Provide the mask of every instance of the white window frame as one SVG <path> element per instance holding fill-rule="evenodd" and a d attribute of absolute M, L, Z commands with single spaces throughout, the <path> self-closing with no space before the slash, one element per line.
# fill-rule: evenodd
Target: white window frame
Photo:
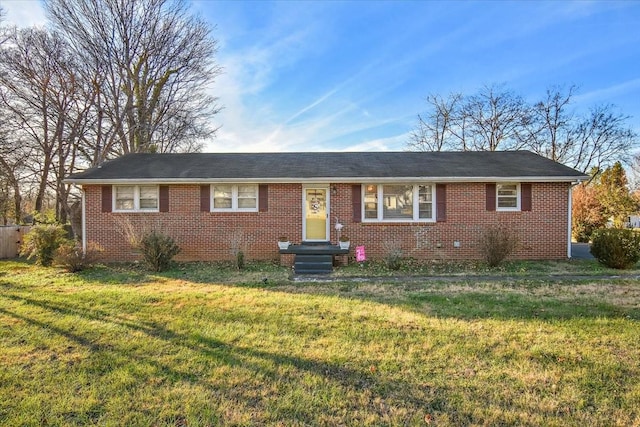
<path fill-rule="evenodd" d="M 435 184 L 431 183 L 367 183 L 362 185 L 361 196 L 361 218 L 362 222 L 377 223 L 377 222 L 398 223 L 436 222 L 436 191 Z M 395 218 L 389 219 L 384 219 L 384 203 L 380 202 L 384 200 L 384 185 L 404 185 L 413 187 L 413 217 L 410 219 Z M 422 186 L 427 186 L 431 187 L 431 194 L 432 214 L 431 218 L 420 218 L 419 188 Z M 365 205 L 366 187 L 369 185 L 375 185 L 377 190 L 376 196 L 377 204 L 377 218 L 365 218 Z"/>
<path fill-rule="evenodd" d="M 112 185 L 112 212 L 159 212 L 160 199 L 159 194 L 159 185 L 154 185 L 145 184 L 141 185 Z M 133 198 L 134 205 L 133 209 L 117 209 L 117 189 L 125 187 L 133 187 L 134 191 Z M 140 187 L 155 187 L 156 198 L 157 202 L 155 208 L 140 208 Z"/>
<path fill-rule="evenodd" d="M 210 188 L 210 212 L 258 212 L 259 208 L 259 186 L 256 184 L 249 184 L 251 183 L 243 184 L 219 183 L 215 184 L 212 184 Z M 232 208 L 215 208 L 215 186 L 231 186 L 232 190 L 232 194 L 231 198 L 232 204 Z M 239 186 L 249 186 L 255 188 L 255 194 L 256 206 L 253 208 L 242 208 L 238 207 L 239 193 Z"/>
<path fill-rule="evenodd" d="M 521 187 L 520 183 L 514 182 L 500 182 L 496 184 L 496 211 L 521 211 Z M 516 207 L 500 207 L 499 204 L 500 198 L 511 198 L 514 196 L 499 196 L 500 185 L 516 185 Z"/>

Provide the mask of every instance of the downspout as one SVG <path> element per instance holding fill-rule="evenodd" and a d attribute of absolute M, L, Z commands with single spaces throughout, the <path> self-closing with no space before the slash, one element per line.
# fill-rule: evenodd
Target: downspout
<path fill-rule="evenodd" d="M 574 185 L 578 185 L 576 183 L 572 183 L 569 187 L 568 194 L 568 228 L 567 233 L 568 231 L 567 244 L 567 255 L 568 259 L 572 259 L 572 190 Z"/>
<path fill-rule="evenodd" d="M 81 186 L 81 190 L 82 198 L 81 196 L 82 216 L 81 220 L 82 240 L 82 252 L 86 255 L 87 251 L 87 247 L 86 224 L 86 203 L 85 190 Z"/>
<path fill-rule="evenodd" d="M 568 232 L 567 239 L 567 256 L 569 259 L 572 258 L 572 191 L 574 186 L 581 184 L 582 181 L 578 180 L 579 181 L 572 182 L 569 188 L 568 195 L 568 225 L 567 234 Z"/>

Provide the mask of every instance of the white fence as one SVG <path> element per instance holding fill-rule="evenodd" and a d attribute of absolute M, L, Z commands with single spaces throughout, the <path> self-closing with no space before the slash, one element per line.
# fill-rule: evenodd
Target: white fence
<path fill-rule="evenodd" d="M 30 226 L 0 226 L 0 259 L 13 258 L 17 257 L 23 237 L 31 228 Z"/>

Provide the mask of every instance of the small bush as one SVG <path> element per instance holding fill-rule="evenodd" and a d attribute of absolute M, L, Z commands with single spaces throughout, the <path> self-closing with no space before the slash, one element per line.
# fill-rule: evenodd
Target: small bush
<path fill-rule="evenodd" d="M 514 231 L 508 228 L 499 226 L 493 226 L 486 229 L 482 234 L 479 241 L 479 247 L 484 259 L 491 268 L 496 267 L 502 263 L 516 248 L 518 243 L 518 238 Z"/>
<path fill-rule="evenodd" d="M 139 245 L 145 264 L 152 270 L 157 272 L 162 271 L 168 268 L 172 258 L 180 252 L 180 248 L 171 237 L 165 235 L 157 231 L 152 231 L 142 236 Z"/>
<path fill-rule="evenodd" d="M 235 267 L 239 270 L 244 269 L 245 265 L 245 256 L 244 252 L 247 247 L 247 239 L 245 236 L 244 231 L 240 229 L 241 230 L 237 230 L 230 235 L 230 242 L 231 254 L 235 259 Z M 282 238 L 286 239 L 286 237 L 280 237 Z"/>
<path fill-rule="evenodd" d="M 240 270 L 244 269 L 245 265 L 245 259 L 243 251 L 241 251 L 241 250 L 237 252 L 236 257 L 236 267 L 239 271 Z"/>
<path fill-rule="evenodd" d="M 97 244 L 89 243 L 85 252 L 83 253 L 81 246 L 76 242 L 69 240 L 63 244 L 55 251 L 54 260 L 53 259 L 54 264 L 59 266 L 70 272 L 76 272 L 81 271 L 92 266 L 99 260 L 102 250 Z"/>
<path fill-rule="evenodd" d="M 384 256 L 384 262 L 388 269 L 396 271 L 402 267 L 403 261 L 403 253 L 402 249 L 398 248 L 393 248 L 388 250 L 387 250 Z"/>
<path fill-rule="evenodd" d="M 594 232 L 592 236 L 592 243 L 590 251 L 597 260 L 602 264 L 610 268 L 623 269 L 629 268 L 636 264 L 640 259 L 640 233 L 634 231 L 629 229 L 599 229 Z"/>
<path fill-rule="evenodd" d="M 50 266 L 53 260 L 55 252 L 66 240 L 66 231 L 61 225 L 51 224 L 41 224 L 32 227 L 30 231 L 25 236 L 20 250 L 20 254 L 30 259 L 35 257 L 38 264 L 45 266 Z"/>

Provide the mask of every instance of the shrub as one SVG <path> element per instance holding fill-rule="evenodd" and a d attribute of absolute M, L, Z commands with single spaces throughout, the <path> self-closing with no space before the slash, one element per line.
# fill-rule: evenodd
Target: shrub
<path fill-rule="evenodd" d="M 167 269 L 173 257 L 180 252 L 180 248 L 171 237 L 154 230 L 143 235 L 140 241 L 139 245 L 145 264 L 152 270 L 158 272 Z"/>
<path fill-rule="evenodd" d="M 518 242 L 517 236 L 513 230 L 505 227 L 497 226 L 492 226 L 483 231 L 479 241 L 479 247 L 484 259 L 490 267 L 497 267 L 516 249 Z"/>
<path fill-rule="evenodd" d="M 240 270 L 244 269 L 245 265 L 245 261 L 244 254 L 242 250 L 239 250 L 236 255 L 236 267 L 239 271 Z"/>
<path fill-rule="evenodd" d="M 32 227 L 30 231 L 25 236 L 20 250 L 20 254 L 30 259 L 35 257 L 38 264 L 45 266 L 51 265 L 55 252 L 66 240 L 66 231 L 61 225 L 51 224 L 40 224 Z"/>
<path fill-rule="evenodd" d="M 590 251 L 597 260 L 602 264 L 610 268 L 623 269 L 630 268 L 640 260 L 640 233 L 634 231 L 629 229 L 599 229 L 594 232 L 592 236 L 592 243 Z"/>
<path fill-rule="evenodd" d="M 89 243 L 85 252 L 82 251 L 82 247 L 76 242 L 69 240 L 62 244 L 55 252 L 53 263 L 62 267 L 69 272 L 77 272 L 92 266 L 99 260 L 102 250 L 96 243 Z"/>
<path fill-rule="evenodd" d="M 237 230 L 231 234 L 230 239 L 231 254 L 235 259 L 235 265 L 238 270 L 244 269 L 245 265 L 245 256 L 244 252 L 247 246 L 247 240 L 243 230 Z"/>
<path fill-rule="evenodd" d="M 398 248 L 392 248 L 387 250 L 384 256 L 384 261 L 388 269 L 396 271 L 402 267 L 403 259 L 403 253 L 402 249 Z"/>

